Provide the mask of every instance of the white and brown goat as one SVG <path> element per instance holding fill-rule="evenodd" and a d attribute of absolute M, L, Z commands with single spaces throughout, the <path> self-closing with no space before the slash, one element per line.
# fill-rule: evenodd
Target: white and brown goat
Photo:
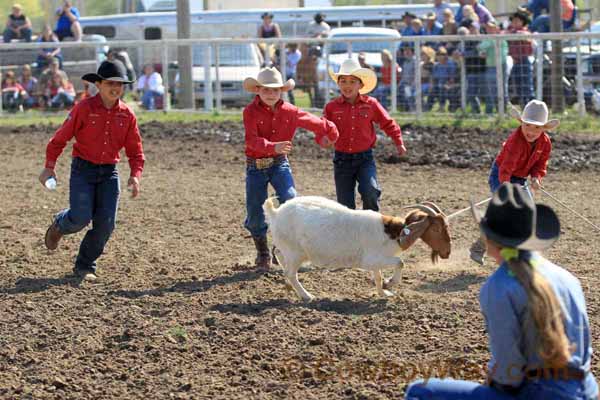
<path fill-rule="evenodd" d="M 447 218 L 434 203 L 428 202 L 406 207 L 415 209 L 404 218 L 388 216 L 369 210 L 352 210 L 334 201 L 321 197 L 308 196 L 295 198 L 276 208 L 271 198 L 267 199 L 263 206 L 274 244 L 279 252 L 278 258 L 283 268 L 286 280 L 303 300 L 309 301 L 314 298 L 298 281 L 297 273 L 302 263 L 309 261 L 318 266 L 341 268 L 360 268 L 372 271 L 378 294 L 382 296 L 388 296 L 392 294 L 388 289 L 400 282 L 403 262 L 399 254 L 408 248 L 420 238 L 432 249 L 431 258 L 435 264 L 440 256 L 445 259 L 449 257 L 451 250 L 451 241 Z M 387 267 L 394 267 L 394 275 L 384 282 L 381 270 Z"/>

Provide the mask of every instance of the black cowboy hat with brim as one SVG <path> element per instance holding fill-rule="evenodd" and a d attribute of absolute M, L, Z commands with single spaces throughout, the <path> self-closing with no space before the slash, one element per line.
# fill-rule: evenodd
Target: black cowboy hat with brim
<path fill-rule="evenodd" d="M 558 238 L 560 234 L 560 223 L 556 214 L 550 207 L 535 203 L 522 186 L 506 182 L 500 186 L 494 194 L 484 216 L 471 201 L 471 208 L 474 218 L 478 223 L 483 234 L 492 241 L 504 247 L 535 251 L 549 248 Z"/>
<path fill-rule="evenodd" d="M 519 9 L 519 10 L 512 14 L 509 18 L 510 22 L 514 18 L 518 18 L 522 20 L 523 21 L 523 25 L 529 25 L 531 22 L 530 14 L 526 11 L 522 9 Z"/>
<path fill-rule="evenodd" d="M 105 80 L 110 81 L 121 82 L 125 84 L 129 84 L 135 82 L 128 79 L 126 70 L 124 68 L 121 63 L 118 63 L 108 60 L 102 62 L 97 71 L 97 73 L 89 73 L 84 75 L 81 79 L 92 83 L 99 82 Z"/>

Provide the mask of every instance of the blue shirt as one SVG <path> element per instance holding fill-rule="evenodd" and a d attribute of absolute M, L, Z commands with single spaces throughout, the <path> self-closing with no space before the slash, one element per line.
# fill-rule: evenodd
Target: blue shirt
<path fill-rule="evenodd" d="M 527 316 L 528 299 L 524 289 L 510 271 L 507 264 L 503 263 L 486 281 L 480 291 L 480 306 L 485 318 L 486 328 L 489 338 L 490 351 L 492 355 L 488 368 L 493 380 L 504 385 L 519 386 L 524 380 L 524 370 L 540 368 L 544 365 L 535 349 L 536 337 L 536 330 Z M 574 345 L 568 366 L 584 371 L 590 371 L 591 356 L 592 352 L 589 321 L 584 296 L 579 280 L 566 270 L 552 263 L 536 253 L 530 253 L 531 261 L 537 270 L 550 284 L 557 295 L 562 307 L 565 319 L 565 332 L 570 343 Z M 551 386 L 561 393 L 583 392 L 587 398 L 595 398 L 598 394 L 598 385 L 591 371 L 582 382 L 571 380 L 542 380 L 545 387 Z"/>
<path fill-rule="evenodd" d="M 544 10 L 549 11 L 549 1 L 547 0 L 529 0 L 525 6 L 533 15 L 532 14 L 532 19 L 534 19 L 538 17 Z"/>
<path fill-rule="evenodd" d="M 57 9 L 57 15 L 60 11 L 61 13 L 59 19 L 57 20 L 56 31 L 61 32 L 66 31 L 70 31 L 71 27 L 71 22 L 69 18 L 64 14 L 66 13 L 62 13 L 62 9 Z M 75 7 L 71 7 L 70 12 L 76 17 L 78 21 L 80 17 L 79 10 Z"/>
<path fill-rule="evenodd" d="M 441 86 L 448 83 L 451 79 L 455 79 L 457 75 L 457 67 L 456 63 L 452 60 L 448 60 L 446 64 L 438 63 L 440 62 L 434 64 L 432 72 L 432 77 L 435 83 Z"/>

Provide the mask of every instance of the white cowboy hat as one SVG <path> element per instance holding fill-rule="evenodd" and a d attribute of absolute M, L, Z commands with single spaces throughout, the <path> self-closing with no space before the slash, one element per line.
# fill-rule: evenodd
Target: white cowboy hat
<path fill-rule="evenodd" d="M 290 79 L 284 83 L 280 72 L 275 68 L 271 67 L 267 67 L 260 70 L 256 79 L 249 77 L 244 80 L 243 86 L 245 90 L 252 93 L 256 93 L 259 87 L 280 88 L 284 92 L 290 91 L 295 87 L 295 83 L 293 79 Z"/>
<path fill-rule="evenodd" d="M 363 87 L 359 91 L 360 94 L 365 94 L 370 92 L 377 86 L 377 77 L 374 71 L 370 69 L 361 67 L 357 60 L 351 59 L 346 59 L 341 65 L 338 72 L 334 73 L 332 69 L 329 69 L 329 75 L 337 84 L 339 76 L 354 76 L 361 80 Z"/>
<path fill-rule="evenodd" d="M 510 114 L 520 122 L 542 127 L 547 130 L 552 130 L 558 127 L 561 123 L 556 119 L 548 120 L 548 109 L 546 105 L 543 101 L 535 100 L 531 100 L 525 107 L 521 114 L 516 107 L 512 106 Z"/>

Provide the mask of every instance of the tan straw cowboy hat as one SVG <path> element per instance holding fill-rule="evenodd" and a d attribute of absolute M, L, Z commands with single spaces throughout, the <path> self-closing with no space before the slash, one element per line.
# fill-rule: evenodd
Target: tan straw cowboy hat
<path fill-rule="evenodd" d="M 329 76 L 337 83 L 339 76 L 353 76 L 361 80 L 363 87 L 359 91 L 360 94 L 365 94 L 370 92 L 377 86 L 377 77 L 374 71 L 370 69 L 361 67 L 357 60 L 351 59 L 346 59 L 341 65 L 338 72 L 334 73 L 332 69 L 329 69 Z"/>
<path fill-rule="evenodd" d="M 249 77 L 244 80 L 243 85 L 245 90 L 252 93 L 256 93 L 259 87 L 280 88 L 284 92 L 290 91 L 295 87 L 295 83 L 293 79 L 289 79 L 284 83 L 280 72 L 275 68 L 271 67 L 267 67 L 260 70 L 256 79 Z"/>
<path fill-rule="evenodd" d="M 548 120 L 548 109 L 546 105 L 543 101 L 535 100 L 531 100 L 525 107 L 521 114 L 516 107 L 512 106 L 510 114 L 520 122 L 542 127 L 546 130 L 552 130 L 558 127 L 561 123 L 556 119 Z"/>

